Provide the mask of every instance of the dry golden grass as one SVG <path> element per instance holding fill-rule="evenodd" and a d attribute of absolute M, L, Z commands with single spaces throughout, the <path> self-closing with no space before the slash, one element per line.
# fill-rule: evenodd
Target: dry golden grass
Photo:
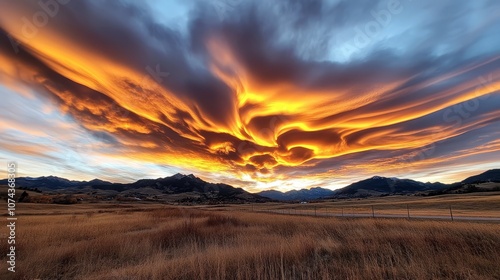
<path fill-rule="evenodd" d="M 19 217 L 17 232 L 18 260 L 14 279 L 210 279 L 496 279 L 500 279 L 500 224 L 432 221 L 409 221 L 401 219 L 351 219 L 323 218 L 229 211 L 211 211 L 200 209 L 164 207 L 149 205 L 129 205 L 120 208 L 113 205 L 80 205 L 70 206 L 38 205 L 20 204 L 21 211 L 30 212 L 42 207 L 48 207 L 45 211 Z M 12 280 L 12 274 L 5 270 L 0 272 L 0 277 Z M 0 250 L 6 253 L 7 243 L 4 237 L 0 242 Z M 53 213 L 61 211 L 68 213 L 73 208 L 74 214 Z"/>
<path fill-rule="evenodd" d="M 290 203 L 269 203 L 260 205 L 254 204 L 254 210 L 265 211 L 271 210 L 274 211 L 285 211 L 285 213 L 310 214 L 314 214 L 314 208 L 319 213 L 327 213 L 340 215 L 343 210 L 345 214 L 371 214 L 373 205 L 376 214 L 390 214 L 407 215 L 407 205 L 412 216 L 449 216 L 449 208 L 452 207 L 454 215 L 470 217 L 491 217 L 500 218 L 500 192 L 489 192 L 487 193 L 453 194 L 428 197 L 418 196 L 392 196 L 361 199 L 353 199 L 329 200 L 306 204 Z M 234 207 L 246 211 L 251 211 L 252 206 L 244 205 Z"/>

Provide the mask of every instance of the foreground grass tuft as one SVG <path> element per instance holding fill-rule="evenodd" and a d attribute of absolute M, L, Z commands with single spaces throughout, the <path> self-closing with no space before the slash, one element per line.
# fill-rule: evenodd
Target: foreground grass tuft
<path fill-rule="evenodd" d="M 17 241 L 18 261 L 14 279 L 232 279 L 500 279 L 500 224 L 372 219 L 344 219 L 275 215 L 262 213 L 222 212 L 175 208 L 163 208 L 136 211 L 132 209 L 97 212 L 93 214 L 43 215 L 24 216 L 19 221 Z M 7 249 L 7 242 L 1 239 L 0 248 L 4 253 Z M 2 278 L 13 276 L 2 270 Z"/>

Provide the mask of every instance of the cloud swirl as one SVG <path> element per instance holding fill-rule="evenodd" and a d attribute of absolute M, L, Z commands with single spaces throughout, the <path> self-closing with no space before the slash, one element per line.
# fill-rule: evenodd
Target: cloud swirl
<path fill-rule="evenodd" d="M 42 1 L 6 1 L 0 12 L 0 83 L 20 96 L 24 87 L 68 117 L 99 144 L 84 153 L 97 154 L 125 162 L 129 159 L 159 166 L 171 166 L 254 190 L 272 187 L 284 189 L 314 186 L 340 187 L 343 183 L 363 176 L 380 175 L 454 180 L 458 175 L 498 164 L 500 115 L 500 64 L 499 39 L 494 34 L 500 27 L 497 15 L 500 5 L 493 0 L 460 5 L 448 0 L 432 6 L 410 1 L 280 1 L 273 3 L 262 1 L 196 1 L 184 7 L 186 24 L 183 28 L 162 23 L 154 13 L 157 4 L 141 5 L 135 2 L 67 1 Z M 48 152 L 57 154 L 58 147 L 47 142 L 41 151 L 34 146 L 35 140 L 23 145 L 5 141 L 2 150 L 15 154 L 26 154 L 31 161 L 46 161 Z M 27 127 L 25 133 L 34 139 L 41 128 L 21 113 L 19 122 Z M 1 122 L 0 127 L 3 132 L 12 128 L 8 122 Z"/>

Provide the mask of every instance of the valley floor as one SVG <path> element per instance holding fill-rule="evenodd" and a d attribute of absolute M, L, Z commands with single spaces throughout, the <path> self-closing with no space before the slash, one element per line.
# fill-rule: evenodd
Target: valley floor
<path fill-rule="evenodd" d="M 0 273 L 1 279 L 226 279 L 500 279 L 500 223 L 480 222 L 363 218 L 321 217 L 260 212 L 264 210 L 285 208 L 285 204 L 274 204 L 212 207 L 202 206 L 195 207 L 167 206 L 155 204 L 120 204 L 108 203 L 67 205 L 22 204 L 18 206 L 17 245 L 18 260 L 15 273 L 8 272 L 5 267 Z M 4 235 L 0 241 L 0 252 L 7 252 L 8 245 Z M 313 204 L 288 206 L 312 210 Z M 5 263 L 5 253 L 0 260 Z"/>
<path fill-rule="evenodd" d="M 228 209 L 235 210 L 268 212 L 284 214 L 316 216 L 349 217 L 376 217 L 413 218 L 451 220 L 452 216 L 456 220 L 481 220 L 500 221 L 500 192 L 477 192 L 479 193 L 457 194 L 452 194 L 426 197 L 426 196 L 393 196 L 366 198 L 362 199 L 357 198 L 349 199 L 325 200 L 315 202 L 301 203 L 272 203 L 234 206 Z"/>

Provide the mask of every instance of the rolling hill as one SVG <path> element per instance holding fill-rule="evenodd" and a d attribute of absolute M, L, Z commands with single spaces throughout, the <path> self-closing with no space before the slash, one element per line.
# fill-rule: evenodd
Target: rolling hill
<path fill-rule="evenodd" d="M 402 194 L 438 194 L 462 192 L 470 192 L 475 190 L 482 191 L 495 190 L 496 186 L 484 185 L 488 183 L 500 182 L 500 169 L 494 169 L 485 172 L 478 175 L 467 178 L 460 182 L 449 184 L 445 184 L 438 182 L 433 183 L 427 182 L 426 183 L 408 179 L 404 179 L 376 176 L 356 182 L 345 187 L 336 190 L 332 190 L 321 188 L 316 188 L 297 190 L 282 192 L 274 190 L 269 190 L 258 193 L 259 195 L 276 200 L 288 201 L 311 200 L 326 198 L 349 198 L 379 196 Z M 476 187 L 477 184 L 483 184 L 480 186 Z M 476 184 L 475 186 L 471 186 L 471 184 Z"/>
<path fill-rule="evenodd" d="M 149 200 L 188 203 L 230 203 L 263 202 L 269 201 L 271 199 L 247 192 L 240 188 L 235 188 L 229 185 L 209 183 L 191 174 L 189 175 L 177 174 L 169 177 L 154 179 L 142 179 L 130 184 L 112 183 L 96 179 L 91 181 L 72 181 L 62 178 L 52 176 L 35 178 L 27 177 L 16 178 L 16 183 L 17 187 L 33 190 L 37 189 L 49 194 L 75 194 L 86 195 L 103 199 L 114 199 Z M 0 180 L 0 185 L 7 185 L 7 180 Z"/>
<path fill-rule="evenodd" d="M 435 190 L 445 188 L 447 185 L 440 183 L 425 183 L 408 179 L 391 178 L 376 176 L 357 182 L 337 190 L 333 197 L 339 198 L 344 197 L 358 197 L 377 196 L 395 194 L 407 194 L 425 191 Z"/>
<path fill-rule="evenodd" d="M 469 184 L 474 183 L 495 182 L 500 182 L 500 169 L 492 169 L 478 175 L 473 176 L 469 177 L 462 181 L 462 183 Z"/>

